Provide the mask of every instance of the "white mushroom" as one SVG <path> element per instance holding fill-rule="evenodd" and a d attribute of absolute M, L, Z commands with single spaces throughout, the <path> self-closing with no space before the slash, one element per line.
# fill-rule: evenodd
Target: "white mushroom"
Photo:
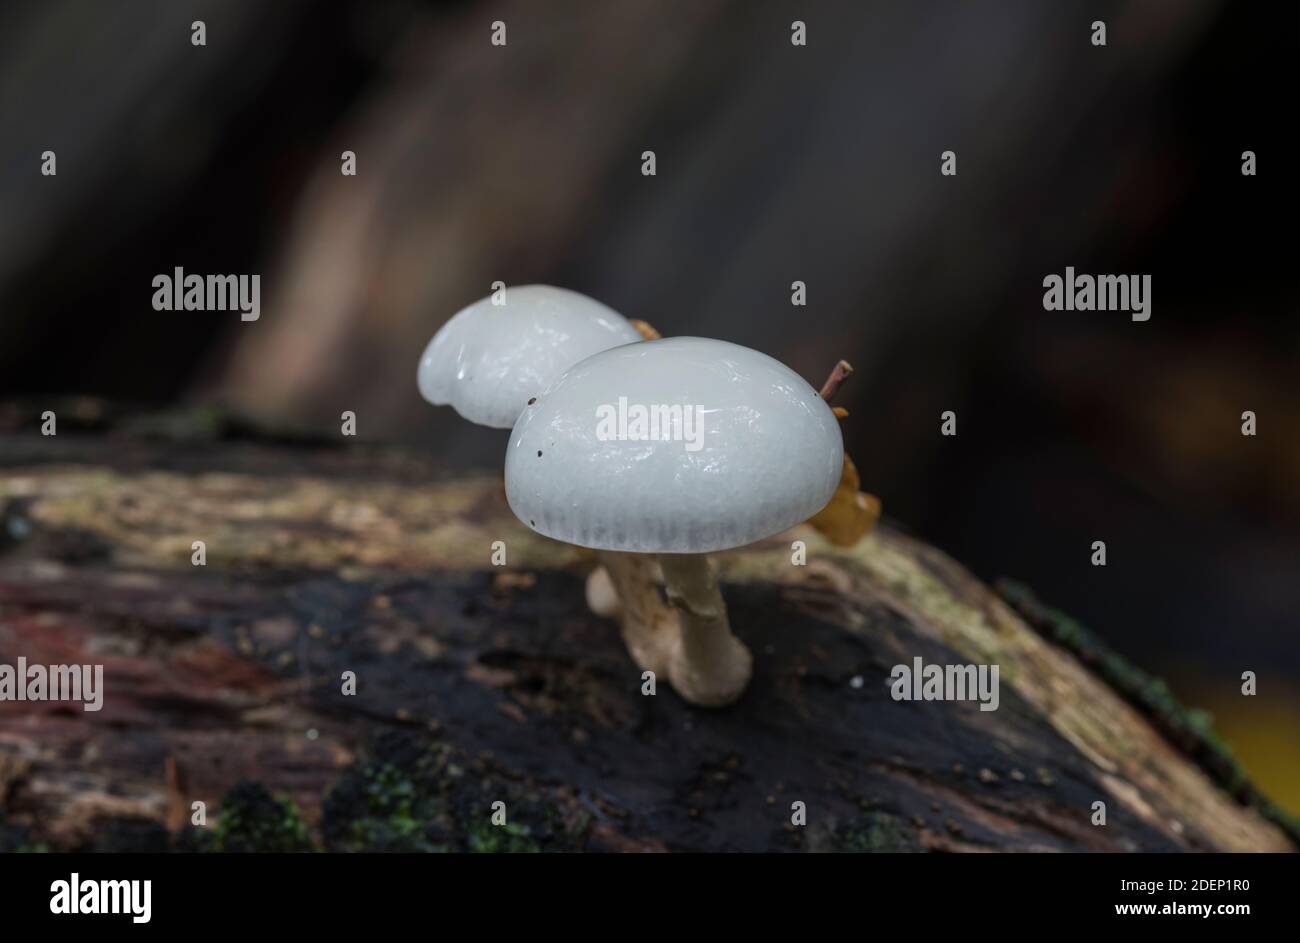
<path fill-rule="evenodd" d="M 667 672 L 670 683 L 690 703 L 722 706 L 740 697 L 751 675 L 751 655 L 730 632 L 725 606 L 706 553 L 752 543 L 805 520 L 828 503 L 842 475 L 843 449 L 838 421 L 816 389 L 789 368 L 762 353 L 721 341 L 681 336 L 607 350 L 577 363 L 526 407 L 514 426 L 506 459 L 506 492 L 512 511 L 533 529 L 555 539 L 603 551 L 610 578 L 622 597 L 625 641 L 638 664 Z M 666 630 L 648 590 L 655 559 L 678 620 L 678 631 Z"/>
<path fill-rule="evenodd" d="M 577 292 L 545 285 L 530 285 L 506 289 L 501 306 L 493 304 L 491 295 L 456 313 L 432 338 L 421 356 L 417 379 L 420 395 L 435 405 L 452 405 L 460 415 L 478 425 L 509 429 L 528 401 L 552 382 L 569 366 L 599 351 L 658 335 L 645 322 L 629 321 L 605 305 Z M 604 618 L 621 615 L 624 598 L 632 598 L 637 587 L 651 588 L 645 561 L 615 561 L 611 555 L 601 555 L 604 564 L 612 567 L 624 592 L 618 592 L 605 565 L 597 566 L 588 576 L 587 596 L 593 611 Z M 664 608 L 657 598 L 643 597 L 644 606 Z M 659 616 L 658 624 L 675 626 L 675 617 Z M 655 621 L 653 616 L 643 612 L 638 625 Z"/>
<path fill-rule="evenodd" d="M 418 385 L 421 395 L 433 405 L 450 405 L 463 417 L 476 424 L 509 430 L 527 402 L 573 364 L 599 351 L 642 340 L 636 328 L 618 313 L 583 294 L 546 285 L 527 285 L 505 289 L 503 305 L 494 304 L 492 296 L 479 300 L 457 313 L 435 334 L 423 352 L 418 369 Z"/>

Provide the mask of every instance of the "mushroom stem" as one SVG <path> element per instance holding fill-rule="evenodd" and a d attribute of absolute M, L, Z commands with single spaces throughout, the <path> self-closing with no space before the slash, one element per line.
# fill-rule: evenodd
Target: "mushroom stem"
<path fill-rule="evenodd" d="M 625 645 L 636 664 L 644 670 L 653 671 L 657 676 L 667 674 L 679 635 L 678 614 L 665 603 L 660 591 L 660 576 L 654 555 L 608 551 L 597 551 L 602 566 L 589 577 L 587 588 L 587 600 L 593 611 L 602 616 L 618 616 Z M 602 583 L 613 589 L 615 598 L 611 601 Z M 606 574 L 603 581 L 598 575 L 602 570 Z"/>
<path fill-rule="evenodd" d="M 599 564 L 588 575 L 585 587 L 585 596 L 589 609 L 596 615 L 603 618 L 618 618 L 622 608 L 618 592 L 614 586 L 608 571 L 603 564 Z"/>
<path fill-rule="evenodd" d="M 752 657 L 748 649 L 730 631 L 725 604 L 707 554 L 659 554 L 658 558 L 669 602 L 680 611 L 680 642 L 673 650 L 668 673 L 670 683 L 686 701 L 701 706 L 726 706 L 741 697 L 751 677 Z"/>

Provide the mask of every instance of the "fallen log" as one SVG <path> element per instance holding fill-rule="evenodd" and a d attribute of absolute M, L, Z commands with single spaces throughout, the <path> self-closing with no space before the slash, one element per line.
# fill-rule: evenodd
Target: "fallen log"
<path fill-rule="evenodd" d="M 0 415 L 0 663 L 105 666 L 102 710 L 57 701 L 0 701 L 0 851 L 17 849 L 808 850 L 1058 850 L 1062 851 L 1295 850 L 1296 832 L 1223 755 L 1177 724 L 1177 706 L 1143 697 L 1141 674 L 1118 676 L 1096 641 L 1054 631 L 1054 615 L 1020 588 L 997 595 L 936 549 L 884 526 L 851 548 L 835 548 L 808 527 L 717 557 L 734 628 L 755 655 L 753 684 L 738 705 L 714 712 L 687 707 L 662 683 L 650 697 L 612 622 L 591 614 L 583 599 L 592 556 L 533 534 L 508 512 L 498 476 L 452 477 L 422 457 L 376 447 L 341 448 L 216 418 L 123 419 L 97 407 L 46 438 L 20 409 Z M 996 711 L 968 702 L 893 699 L 893 665 L 998 664 L 1001 692 Z M 806 542 L 807 565 L 792 564 L 792 541 Z M 504 542 L 506 566 L 492 565 L 496 541 Z M 1106 824 L 1093 825 L 1097 801 L 1106 804 Z"/>

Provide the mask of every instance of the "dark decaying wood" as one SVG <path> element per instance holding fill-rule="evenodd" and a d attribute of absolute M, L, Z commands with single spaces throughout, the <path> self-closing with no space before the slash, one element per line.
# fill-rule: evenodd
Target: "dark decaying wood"
<path fill-rule="evenodd" d="M 69 419 L 52 438 L 25 428 L 0 434 L 0 662 L 105 665 L 105 708 L 92 714 L 73 704 L 0 702 L 0 848 L 199 848 L 290 847 L 506 850 L 1292 850 L 1290 833 L 1172 744 L 1146 713 L 937 550 L 885 528 L 848 550 L 831 547 L 808 528 L 718 557 L 734 628 L 755 654 L 754 684 L 736 707 L 715 712 L 688 708 L 664 685 L 650 698 L 612 623 L 587 612 L 582 585 L 591 557 L 532 534 L 509 514 L 496 475 L 449 479 L 429 461 L 391 451 L 258 440 L 220 419 L 194 429 L 189 422 L 108 423 L 98 411 L 82 429 Z M 983 712 L 973 703 L 893 701 L 887 685 L 891 667 L 919 656 L 927 663 L 998 663 L 1002 677 L 999 710 Z M 206 802 L 209 828 L 190 828 L 192 802 Z M 509 828 L 489 825 L 494 801 L 506 803 Z M 791 542 L 807 541 L 808 565 L 791 565 Z M 193 540 L 206 542 L 207 566 L 191 565 Z M 508 566 L 492 567 L 493 541 L 504 541 Z M 1107 803 L 1106 826 L 1090 824 L 1094 801 Z M 807 826 L 791 825 L 792 803 L 805 803 Z M 357 674 L 356 696 L 341 693 L 345 671 Z"/>

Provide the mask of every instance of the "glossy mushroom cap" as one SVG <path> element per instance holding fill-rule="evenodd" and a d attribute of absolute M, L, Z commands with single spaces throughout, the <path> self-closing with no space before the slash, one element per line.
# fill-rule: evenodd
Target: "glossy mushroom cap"
<path fill-rule="evenodd" d="M 505 480 L 508 500 L 515 515 L 538 532 L 564 542 L 597 549 L 644 553 L 701 553 L 748 544 L 784 530 L 818 512 L 832 497 L 842 472 L 843 448 L 839 423 L 816 389 L 786 366 L 762 353 L 723 341 L 678 336 L 607 350 L 575 364 L 518 417 L 507 452 Z"/>
<path fill-rule="evenodd" d="M 493 305 L 491 295 L 459 311 L 435 334 L 422 355 L 418 372 L 418 387 L 423 398 L 435 405 L 449 405 L 470 422 L 496 428 L 511 428 L 530 397 L 535 397 L 570 366 L 594 353 L 641 340 L 641 336 L 626 318 L 583 294 L 542 284 L 506 288 L 504 305 Z"/>

